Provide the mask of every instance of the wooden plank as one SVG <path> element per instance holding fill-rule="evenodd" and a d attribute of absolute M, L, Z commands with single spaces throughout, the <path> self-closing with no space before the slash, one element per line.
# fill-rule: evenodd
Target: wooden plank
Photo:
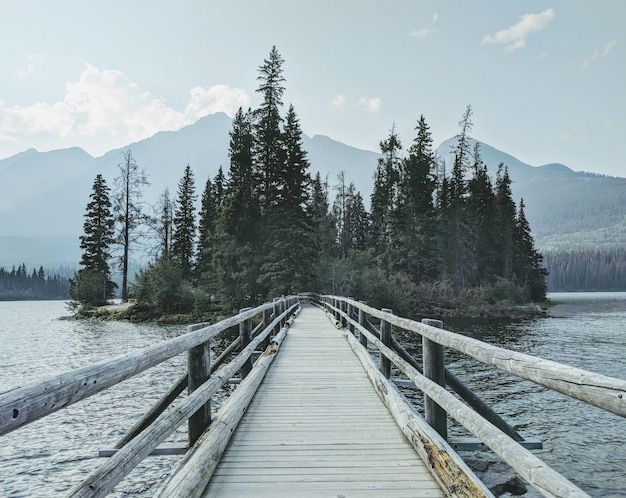
<path fill-rule="evenodd" d="M 418 334 L 446 347 L 459 351 L 480 361 L 540 385 L 601 408 L 626 418 L 626 380 L 611 377 L 522 353 L 491 345 L 469 337 L 433 327 L 381 311 L 347 298 L 346 301 L 370 315 L 387 321 L 393 325 Z"/>
<path fill-rule="evenodd" d="M 206 497 L 247 496 L 263 497 L 298 496 L 363 496 L 390 497 L 443 496 L 439 487 L 409 443 L 374 390 L 361 365 L 347 345 L 342 332 L 334 328 L 323 313 L 316 308 L 305 306 L 281 346 L 281 350 L 243 417 L 202 496 Z"/>

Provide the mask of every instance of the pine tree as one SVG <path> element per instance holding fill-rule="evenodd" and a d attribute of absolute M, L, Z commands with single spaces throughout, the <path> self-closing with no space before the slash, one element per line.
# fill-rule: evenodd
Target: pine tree
<path fill-rule="evenodd" d="M 547 272 L 543 265 L 543 256 L 536 250 L 530 227 L 525 215 L 523 198 L 520 202 L 516 223 L 514 239 L 514 254 L 513 265 L 516 281 L 522 288 L 526 289 L 529 298 L 534 301 L 540 301 L 545 300 L 547 288 L 546 283 Z"/>
<path fill-rule="evenodd" d="M 375 174 L 375 180 L 371 198 L 370 221 L 370 245 L 381 259 L 384 268 L 386 266 L 387 250 L 389 246 L 389 216 L 395 205 L 400 166 L 400 154 L 402 146 L 394 125 L 387 139 L 380 142 L 380 149 L 383 157 L 379 158 Z"/>
<path fill-rule="evenodd" d="M 512 196 L 511 185 L 511 180 L 508 172 L 508 168 L 502 163 L 500 163 L 496 174 L 495 195 L 496 212 L 493 230 L 494 253 L 495 257 L 494 262 L 495 274 L 500 277 L 510 281 L 514 280 L 513 279 L 514 237 L 516 222 L 516 207 Z"/>
<path fill-rule="evenodd" d="M 118 165 L 119 175 L 115 180 L 115 186 L 113 194 L 113 205 L 117 227 L 116 242 L 121 248 L 120 265 L 122 269 L 122 281 L 121 298 L 123 303 L 128 300 L 128 277 L 130 258 L 133 246 L 138 243 L 141 238 L 140 230 L 149 219 L 144 215 L 142 200 L 144 187 L 149 185 L 145 171 L 141 170 L 132 155 L 132 151 L 128 150 L 123 153 L 124 160 Z"/>
<path fill-rule="evenodd" d="M 195 191 L 195 180 L 190 165 L 187 165 L 183 176 L 179 182 L 178 187 L 178 198 L 174 218 L 174 231 L 172 241 L 172 252 L 173 260 L 177 262 L 181 270 L 183 279 L 192 280 L 193 274 L 195 253 L 196 229 L 195 202 L 197 198 Z"/>
<path fill-rule="evenodd" d="M 329 257 L 335 254 L 336 242 L 336 226 L 330 211 L 330 207 L 328 195 L 328 181 L 322 182 L 320 173 L 317 172 L 311 183 L 309 198 L 307 209 L 313 226 L 314 239 L 314 248 L 320 258 Z"/>
<path fill-rule="evenodd" d="M 160 197 L 157 206 L 156 214 L 154 218 L 154 228 L 157 238 L 156 259 L 169 259 L 172 245 L 172 238 L 174 230 L 174 212 L 176 208 L 175 202 L 171 197 L 167 187 Z"/>
<path fill-rule="evenodd" d="M 284 62 L 274 45 L 269 56 L 259 68 L 259 75 L 257 79 L 260 83 L 256 91 L 262 95 L 263 101 L 259 108 L 254 111 L 254 153 L 256 172 L 259 179 L 259 196 L 262 213 L 277 200 L 277 191 L 285 160 L 281 128 L 283 119 L 280 114 L 280 109 L 283 105 L 282 98 L 285 89 L 283 85 L 284 81 L 282 66 Z"/>
<path fill-rule="evenodd" d="M 73 299 L 81 303 L 95 306 L 105 304 L 113 295 L 116 285 L 110 278 L 109 260 L 111 256 L 111 247 L 114 242 L 114 219 L 111 213 L 111 204 L 109 196 L 109 190 L 102 175 L 98 174 L 94 182 L 86 212 L 83 227 L 84 233 L 80 238 L 80 246 L 83 252 L 80 263 L 82 267 L 71 281 L 70 294 Z M 25 268 L 22 264 L 19 270 L 25 272 Z M 40 272 L 43 276 L 43 267 Z"/>
<path fill-rule="evenodd" d="M 475 142 L 474 155 L 473 174 L 468 183 L 467 209 L 471 228 L 469 235 L 471 237 L 472 251 L 475 256 L 475 273 L 472 279 L 473 285 L 493 282 L 496 275 L 495 261 L 497 260 L 497 249 L 493 232 L 496 215 L 496 200 L 494 191 L 487 167 L 481 160 L 479 143 Z"/>
<path fill-rule="evenodd" d="M 313 278 L 312 272 L 314 253 L 313 249 L 314 239 L 312 221 L 306 208 L 310 178 L 308 173 L 309 163 L 302 142 L 302 133 L 294 107 L 290 106 L 287 114 L 282 138 L 284 162 L 275 181 L 275 197 L 272 203 L 268 205 L 264 217 L 267 230 L 267 249 L 262 267 L 261 282 L 267 286 L 270 295 L 285 294 L 308 287 Z"/>
<path fill-rule="evenodd" d="M 240 107 L 233 120 L 229 148 L 230 163 L 228 179 L 223 195 L 224 197 L 218 215 L 216 229 L 216 246 L 213 260 L 217 274 L 220 289 L 228 301 L 235 306 L 241 307 L 248 304 L 252 304 L 258 293 L 257 276 L 260 263 L 259 245 L 261 230 L 260 222 L 261 217 L 254 165 L 253 146 L 254 138 L 251 111 L 244 113 Z M 221 182 L 216 178 L 213 183 L 218 186 Z"/>
<path fill-rule="evenodd" d="M 409 151 L 408 157 L 403 160 L 398 187 L 398 199 L 390 219 L 390 232 L 391 244 L 390 266 L 393 271 L 400 271 L 410 276 L 412 282 L 430 281 L 438 275 L 439 264 L 437 258 L 436 215 L 433 200 L 435 188 L 435 160 L 432 148 L 432 139 L 429 128 L 422 114 L 416 128 L 418 133 Z"/>

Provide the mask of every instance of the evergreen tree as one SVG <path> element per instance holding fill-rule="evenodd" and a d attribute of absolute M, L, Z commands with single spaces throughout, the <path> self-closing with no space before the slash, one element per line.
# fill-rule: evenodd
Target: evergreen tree
<path fill-rule="evenodd" d="M 178 198 L 174 218 L 174 231 L 172 241 L 172 254 L 173 258 L 178 264 L 181 270 L 182 278 L 187 280 L 191 280 L 193 276 L 195 249 L 196 230 L 195 203 L 197 197 L 195 193 L 195 180 L 190 165 L 187 165 L 183 176 L 179 182 L 178 187 Z"/>
<path fill-rule="evenodd" d="M 159 198 L 156 215 L 154 218 L 154 229 L 156 233 L 157 240 L 156 259 L 165 259 L 169 258 L 172 245 L 172 238 L 174 230 L 174 212 L 176 208 L 175 202 L 171 197 L 167 187 Z"/>
<path fill-rule="evenodd" d="M 109 196 L 109 190 L 102 175 L 98 174 L 94 182 L 86 212 L 83 227 L 84 233 L 80 238 L 80 246 L 83 251 L 80 263 L 82 267 L 71 280 L 70 295 L 76 302 L 95 306 L 105 304 L 113 295 L 116 285 L 110 278 L 109 260 L 111 256 L 111 247 L 114 242 L 114 219 L 111 213 L 111 202 Z M 23 264 L 18 272 L 18 276 L 25 273 L 25 267 Z"/>
<path fill-rule="evenodd" d="M 513 279 L 514 237 L 516 221 L 516 207 L 512 197 L 511 182 L 507 167 L 501 162 L 496 173 L 495 196 L 496 212 L 492 235 L 494 244 L 494 260 L 495 274 L 500 277 L 510 281 L 514 280 Z"/>
<path fill-rule="evenodd" d="M 328 183 L 321 180 L 319 171 L 311 182 L 308 205 L 307 209 L 313 225 L 314 241 L 314 248 L 321 258 L 328 257 L 334 255 L 336 246 L 336 226 L 330 211 L 330 206 L 328 196 Z"/>
<path fill-rule="evenodd" d="M 282 66 L 284 62 L 274 45 L 269 56 L 259 68 L 259 75 L 257 79 L 260 83 L 256 91 L 262 95 L 263 101 L 258 109 L 254 111 L 255 124 L 254 129 L 254 155 L 256 171 L 259 181 L 259 196 L 262 213 L 277 200 L 281 174 L 284 170 L 284 158 L 283 136 L 281 131 L 282 121 L 280 110 L 283 104 L 282 97 L 285 89 L 283 85 L 284 81 Z"/>
<path fill-rule="evenodd" d="M 393 271 L 400 271 L 410 276 L 412 282 L 430 281 L 438 275 L 439 264 L 437 258 L 436 215 L 433 200 L 435 188 L 435 160 L 432 148 L 432 139 L 429 127 L 422 114 L 416 128 L 418 133 L 409 150 L 408 157 L 403 160 L 398 187 L 398 199 L 390 219 L 390 251 L 390 266 Z"/>
<path fill-rule="evenodd" d="M 198 252 L 196 268 L 196 275 L 202 280 L 205 285 L 209 285 L 213 289 L 216 282 L 214 276 L 213 257 L 214 253 L 217 217 L 220 206 L 214 183 L 208 178 L 201 199 L 201 205 L 199 214 L 198 233 Z"/>
<path fill-rule="evenodd" d="M 279 175 L 275 178 L 274 198 L 264 214 L 267 239 L 268 243 L 260 281 L 267 286 L 270 295 L 284 294 L 308 287 L 313 278 L 312 272 L 314 255 L 313 248 L 314 236 L 312 222 L 306 207 L 308 199 L 308 189 L 310 178 L 308 173 L 309 163 L 302 145 L 302 133 L 294 108 L 290 105 L 286 118 L 282 141 L 285 161 Z"/>
<path fill-rule="evenodd" d="M 217 274 L 220 290 L 224 293 L 224 297 L 234 306 L 242 307 L 247 304 L 252 304 L 258 293 L 257 279 L 260 256 L 258 249 L 262 231 L 260 225 L 261 215 L 254 167 L 252 118 L 251 111 L 244 113 L 240 107 L 233 120 L 229 148 L 230 163 L 228 180 L 224 192 L 224 198 L 218 214 L 216 229 L 216 246 L 213 261 Z M 213 184 L 219 184 L 216 178 Z"/>
<path fill-rule="evenodd" d="M 123 152 L 124 161 L 118 164 L 119 175 L 115 180 L 115 186 L 113 194 L 113 205 L 117 227 L 116 242 L 121 248 L 120 265 L 122 269 L 122 281 L 121 298 L 123 303 L 128 300 L 128 277 L 130 258 L 132 246 L 139 242 L 141 236 L 140 229 L 149 219 L 144 215 L 142 200 L 144 187 L 149 185 L 145 172 L 141 170 L 132 155 L 131 150 Z"/>
<path fill-rule="evenodd" d="M 471 224 L 467 207 L 468 186 L 465 174 L 470 160 L 469 150 L 470 136 L 472 126 L 471 117 L 472 111 L 470 106 L 468 106 L 460 123 L 461 132 L 457 137 L 457 143 L 454 149 L 454 163 L 450 177 L 444 180 L 445 193 L 441 196 L 440 231 L 440 252 L 444 268 L 445 276 L 453 281 L 458 288 L 464 288 L 471 285 L 476 272 L 471 233 Z"/>
<path fill-rule="evenodd" d="M 393 125 L 388 138 L 380 142 L 382 156 L 379 160 L 375 173 L 375 181 L 371 198 L 370 223 L 370 245 L 381 259 L 384 268 L 386 267 L 387 251 L 389 244 L 389 216 L 395 205 L 400 166 L 400 153 L 403 148 Z"/>
<path fill-rule="evenodd" d="M 493 229 L 496 216 L 496 199 L 492 183 L 488 173 L 487 166 L 481 161 L 479 143 L 475 142 L 473 174 L 468 183 L 468 191 L 467 206 L 471 229 L 470 234 L 473 254 L 475 254 L 475 274 L 472 281 L 474 285 L 493 282 L 496 275 L 495 263 L 498 249 L 494 241 Z"/>
<path fill-rule="evenodd" d="M 540 301 L 545 300 L 547 288 L 546 283 L 547 272 L 543 265 L 543 256 L 536 250 L 531 233 L 530 226 L 526 218 L 524 210 L 525 205 L 522 198 L 520 202 L 516 223 L 514 242 L 514 256 L 513 265 L 516 281 L 522 288 L 526 289 L 529 298 L 534 301 Z"/>

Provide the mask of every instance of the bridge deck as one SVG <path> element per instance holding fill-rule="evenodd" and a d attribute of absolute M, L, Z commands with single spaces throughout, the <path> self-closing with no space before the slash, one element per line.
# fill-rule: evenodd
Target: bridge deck
<path fill-rule="evenodd" d="M 358 359 L 351 350 L 341 331 L 335 329 L 323 312 L 312 306 L 303 306 L 302 311 L 292 326 L 278 354 L 233 436 L 202 497 L 238 496 L 305 497 L 423 497 L 444 496 L 438 485 L 403 434 L 374 390 Z"/>

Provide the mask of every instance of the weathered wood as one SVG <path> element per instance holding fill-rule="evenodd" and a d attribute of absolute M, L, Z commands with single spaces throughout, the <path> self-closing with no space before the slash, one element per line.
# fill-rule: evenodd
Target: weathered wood
<path fill-rule="evenodd" d="M 445 356 L 444 347 L 422 336 L 423 375 L 439 385 L 445 388 Z M 425 418 L 428 424 L 432 426 L 443 438 L 447 440 L 447 416 L 445 411 L 429 396 L 425 396 L 424 402 L 425 414 Z M 428 319 L 423 319 L 422 323 L 439 328 L 443 328 L 443 321 Z"/>
<path fill-rule="evenodd" d="M 244 321 L 239 324 L 239 334 L 241 346 L 242 349 L 246 347 L 250 343 L 251 339 L 251 323 L 250 319 Z M 252 356 L 250 356 L 243 365 L 241 371 L 241 377 L 245 378 L 252 368 Z M 240 313 L 243 313 L 249 310 L 251 308 L 244 308 L 240 310 Z"/>
<path fill-rule="evenodd" d="M 372 316 L 387 320 L 393 325 L 419 334 L 443 346 L 459 351 L 480 361 L 569 396 L 611 412 L 626 418 L 626 380 L 619 379 L 587 371 L 552 361 L 494 346 L 466 336 L 428 326 L 408 319 L 383 313 L 375 308 L 352 301 L 353 305 Z"/>
<path fill-rule="evenodd" d="M 128 432 L 114 447 L 115 450 L 121 448 L 149 426 L 160 414 L 164 412 L 167 407 L 184 391 L 188 384 L 188 374 L 184 373 L 172 387 L 169 391 L 162 396 L 157 402 Z"/>
<path fill-rule="evenodd" d="M 478 413 L 513 439 L 521 443 L 525 439 L 499 415 L 468 387 L 455 375 L 446 368 L 445 370 L 446 384 L 474 409 Z M 420 373 L 423 373 L 422 367 L 418 363 L 402 345 L 393 337 L 393 349 L 407 362 Z M 410 381 L 406 381 L 411 386 L 415 385 Z M 395 380 L 396 385 L 401 385 L 399 381 Z"/>
<path fill-rule="evenodd" d="M 211 371 L 210 350 L 210 340 L 188 350 L 188 393 L 190 394 L 203 384 L 209 379 Z M 211 404 L 210 399 L 188 419 L 188 443 L 190 447 L 192 446 L 211 423 Z M 209 325 L 209 323 L 192 325 L 188 327 L 188 332 L 190 332 Z"/>
<path fill-rule="evenodd" d="M 365 327 L 368 319 L 366 312 L 359 308 L 358 311 L 358 322 L 361 326 Z M 363 334 L 359 332 L 359 340 L 362 346 L 367 350 L 367 337 Z M 367 301 L 360 301 L 360 304 L 367 305 Z M 356 327 L 355 330 L 359 330 Z"/>
<path fill-rule="evenodd" d="M 365 349 L 354 339 L 350 336 L 346 336 L 348 342 L 359 359 L 371 380 L 374 387 L 396 421 L 398 425 L 444 490 L 450 496 L 472 498 L 489 497 L 493 496 L 465 463 L 436 431 L 415 413 L 406 400 L 378 369 Z"/>
<path fill-rule="evenodd" d="M 494 426 L 442 387 L 428 379 L 407 363 L 396 353 L 368 332 L 370 341 L 374 342 L 379 349 L 392 360 L 397 367 L 426 395 L 435 400 L 449 415 L 453 417 L 483 442 L 487 446 L 497 454 L 534 487 L 545 496 L 554 498 L 561 497 L 581 498 L 590 496 L 583 491 Z M 412 420 L 409 425 L 412 429 L 419 430 Z M 432 447 L 430 454 L 434 455 L 438 452 Z M 424 439 L 423 444 L 427 445 L 428 441 Z"/>
<path fill-rule="evenodd" d="M 291 327 L 278 355 L 232 437 L 203 495 L 212 498 L 239 496 L 253 496 L 257 498 L 337 496 L 379 497 L 444 496 L 437 484 L 403 434 L 374 390 L 361 365 L 344 339 L 342 330 L 337 330 L 320 310 L 304 305 L 302 311 Z"/>
<path fill-rule="evenodd" d="M 148 430 L 144 431 L 120 450 L 91 474 L 88 478 L 70 492 L 69 496 L 90 498 L 104 496 L 110 492 L 118 482 L 170 435 L 179 425 L 185 421 L 214 395 L 221 386 L 241 368 L 244 363 L 271 330 L 283 317 L 279 315 L 264 332 L 251 341 L 249 345 L 229 363 L 215 372 L 206 383 L 197 389 L 175 408 L 161 415 Z"/>
<path fill-rule="evenodd" d="M 0 394 L 0 435 L 10 432 L 20 427 L 110 387 L 168 359 L 180 354 L 216 336 L 226 329 L 232 327 L 272 306 L 271 304 L 264 304 L 243 314 L 232 317 L 210 326 L 167 340 L 155 345 L 108 359 L 74 370 L 53 376 L 43 381 L 36 381 Z"/>
<path fill-rule="evenodd" d="M 392 340 L 392 326 L 386 319 L 382 317 L 380 327 L 380 337 L 382 342 L 387 346 L 391 346 Z M 380 362 L 380 370 L 385 378 L 389 379 L 391 376 L 391 363 L 388 357 L 385 356 L 381 350 L 379 364 Z M 385 316 L 393 314 L 393 310 L 386 308 L 381 309 L 385 315 Z"/>
<path fill-rule="evenodd" d="M 221 407 L 211 428 L 186 457 L 157 496 L 167 498 L 191 498 L 200 496 L 212 475 L 227 444 L 275 356 L 288 329 L 284 328 L 274 339 L 263 355 L 258 359 L 253 368 L 235 391 Z"/>

